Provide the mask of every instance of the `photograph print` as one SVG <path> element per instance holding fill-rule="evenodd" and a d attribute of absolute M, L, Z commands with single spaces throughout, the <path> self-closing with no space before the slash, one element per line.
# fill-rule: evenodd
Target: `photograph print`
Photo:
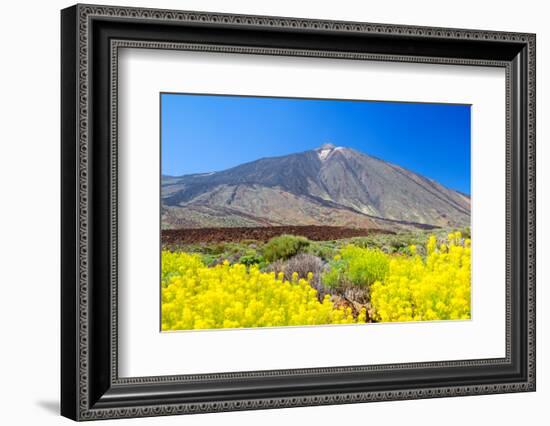
<path fill-rule="evenodd" d="M 450 104 L 173 93 L 160 93 L 161 195 L 161 270 L 160 287 L 161 331 L 169 331 L 297 326 L 360 325 L 389 322 L 471 320 L 471 182 L 471 105 Z"/>

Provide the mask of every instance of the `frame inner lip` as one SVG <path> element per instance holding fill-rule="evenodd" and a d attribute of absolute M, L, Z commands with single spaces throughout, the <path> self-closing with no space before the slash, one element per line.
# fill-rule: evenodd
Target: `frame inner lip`
<path fill-rule="evenodd" d="M 458 368 L 466 366 L 477 367 L 477 366 L 496 365 L 508 366 L 512 364 L 510 348 L 511 337 L 509 319 L 510 315 L 506 315 L 507 319 L 506 328 L 506 356 L 502 358 L 490 358 L 443 361 L 435 361 L 368 365 L 286 369 L 282 370 L 248 371 L 225 373 L 212 373 L 120 378 L 116 372 L 111 379 L 113 384 L 121 385 L 166 383 L 170 384 L 176 381 L 208 381 L 263 378 L 278 376 L 294 377 L 306 374 L 324 375 L 329 374 L 334 375 L 359 372 L 364 373 L 380 371 L 391 371 L 397 369 L 403 370 L 421 368 Z M 114 70 L 118 70 L 118 49 L 127 48 L 194 51 L 251 54 L 262 51 L 265 55 L 271 50 L 278 56 L 298 56 L 302 53 L 302 49 L 284 49 L 278 48 L 270 49 L 246 46 L 211 45 L 207 46 L 195 43 L 155 42 L 144 40 L 134 40 L 114 38 L 110 40 L 110 61 Z M 442 62 L 437 62 L 437 58 L 429 58 L 428 64 L 471 65 L 480 66 L 493 66 L 505 68 L 507 82 L 511 69 L 509 62 L 478 59 L 468 59 L 470 60 L 441 58 Z M 393 62 L 404 62 L 422 63 L 426 61 L 413 56 L 389 55 L 385 60 Z M 365 53 L 357 55 L 352 53 L 357 59 L 366 60 L 379 59 L 381 55 Z M 324 52 L 320 57 L 329 59 L 341 59 L 342 52 Z M 115 113 L 118 109 L 118 99 L 115 92 L 111 98 L 111 108 Z M 113 202 L 111 215 L 113 223 L 118 223 L 116 202 Z M 112 162 L 116 165 L 116 136 L 112 141 Z M 117 135 L 116 129 L 117 123 L 111 121 L 111 130 L 113 135 Z M 117 312 L 116 304 L 111 306 L 112 312 Z M 116 327 L 116 316 L 111 326 Z M 116 73 L 111 79 L 116 81 Z M 509 299 L 507 295 L 507 313 Z M 118 338 L 115 346 L 118 348 Z"/>

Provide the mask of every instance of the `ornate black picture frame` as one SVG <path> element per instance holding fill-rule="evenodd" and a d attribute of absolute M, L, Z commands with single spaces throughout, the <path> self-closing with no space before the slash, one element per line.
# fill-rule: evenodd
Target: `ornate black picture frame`
<path fill-rule="evenodd" d="M 345 22 L 85 5 L 76 5 L 61 12 L 62 90 L 61 152 L 62 166 L 62 198 L 61 367 L 61 414 L 75 420 L 84 420 L 256 409 L 528 391 L 535 391 L 535 34 Z M 191 50 L 351 59 L 503 67 L 506 71 L 506 174 L 506 315 L 506 354 L 505 358 L 422 363 L 351 366 L 196 375 L 124 378 L 118 377 L 117 278 L 117 52 L 120 47 Z"/>

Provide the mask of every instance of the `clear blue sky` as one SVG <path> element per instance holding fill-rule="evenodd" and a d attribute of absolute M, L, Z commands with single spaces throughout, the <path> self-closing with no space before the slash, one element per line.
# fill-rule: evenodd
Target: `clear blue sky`
<path fill-rule="evenodd" d="M 450 188 L 470 194 L 470 106 L 463 105 L 329 100 L 174 94 L 163 93 L 161 100 L 162 174 L 175 176 L 222 170 L 264 157 L 279 156 L 313 149 L 327 142 L 352 148 L 401 166 L 433 179 Z"/>

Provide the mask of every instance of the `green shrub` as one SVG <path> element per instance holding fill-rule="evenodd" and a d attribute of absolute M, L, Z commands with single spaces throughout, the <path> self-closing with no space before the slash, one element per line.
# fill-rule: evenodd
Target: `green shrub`
<path fill-rule="evenodd" d="M 249 266 L 257 264 L 257 265 L 261 265 L 265 262 L 264 257 L 257 253 L 257 252 L 253 250 L 248 250 L 244 255 L 239 258 L 239 263 Z"/>
<path fill-rule="evenodd" d="M 334 245 L 327 242 L 311 242 L 311 244 L 307 247 L 306 252 L 323 260 L 328 261 L 333 258 L 337 254 L 337 250 Z"/>
<path fill-rule="evenodd" d="M 280 259 L 282 260 L 286 260 L 302 251 L 309 246 L 310 242 L 305 237 L 290 235 L 280 235 L 282 236 L 275 237 L 269 240 L 263 247 L 263 255 L 267 261 L 272 262 Z"/>
<path fill-rule="evenodd" d="M 378 249 L 361 248 L 354 245 L 347 245 L 341 249 L 340 255 L 336 256 L 329 264 L 329 271 L 324 274 L 322 280 L 323 284 L 329 288 L 344 287 L 351 285 L 362 287 L 366 287 L 379 280 L 383 280 L 389 269 L 389 259 L 388 255 Z"/>
<path fill-rule="evenodd" d="M 355 237 L 351 238 L 349 242 L 354 245 L 363 248 L 371 247 L 376 245 L 380 242 L 374 240 L 372 237 L 367 236 L 365 237 Z"/>
<path fill-rule="evenodd" d="M 207 254 L 215 255 L 219 255 L 223 254 L 226 248 L 226 244 L 224 243 L 214 243 L 216 244 L 207 245 L 200 251 L 204 251 Z"/>
<path fill-rule="evenodd" d="M 218 257 L 218 256 L 210 254 L 202 254 L 201 257 L 202 261 L 205 265 L 210 266 L 214 265 Z"/>
<path fill-rule="evenodd" d="M 389 269 L 389 257 L 381 251 L 376 249 L 363 249 L 352 245 L 348 245 L 341 250 L 342 258 L 348 263 L 348 275 L 351 282 L 356 285 L 361 286 L 367 286 L 378 280 L 383 280 Z"/>
<path fill-rule="evenodd" d="M 338 256 L 336 256 L 336 259 L 330 262 L 328 271 L 323 274 L 321 280 L 323 285 L 327 287 L 332 289 L 346 286 L 347 276 L 346 272 L 348 264 Z"/>

